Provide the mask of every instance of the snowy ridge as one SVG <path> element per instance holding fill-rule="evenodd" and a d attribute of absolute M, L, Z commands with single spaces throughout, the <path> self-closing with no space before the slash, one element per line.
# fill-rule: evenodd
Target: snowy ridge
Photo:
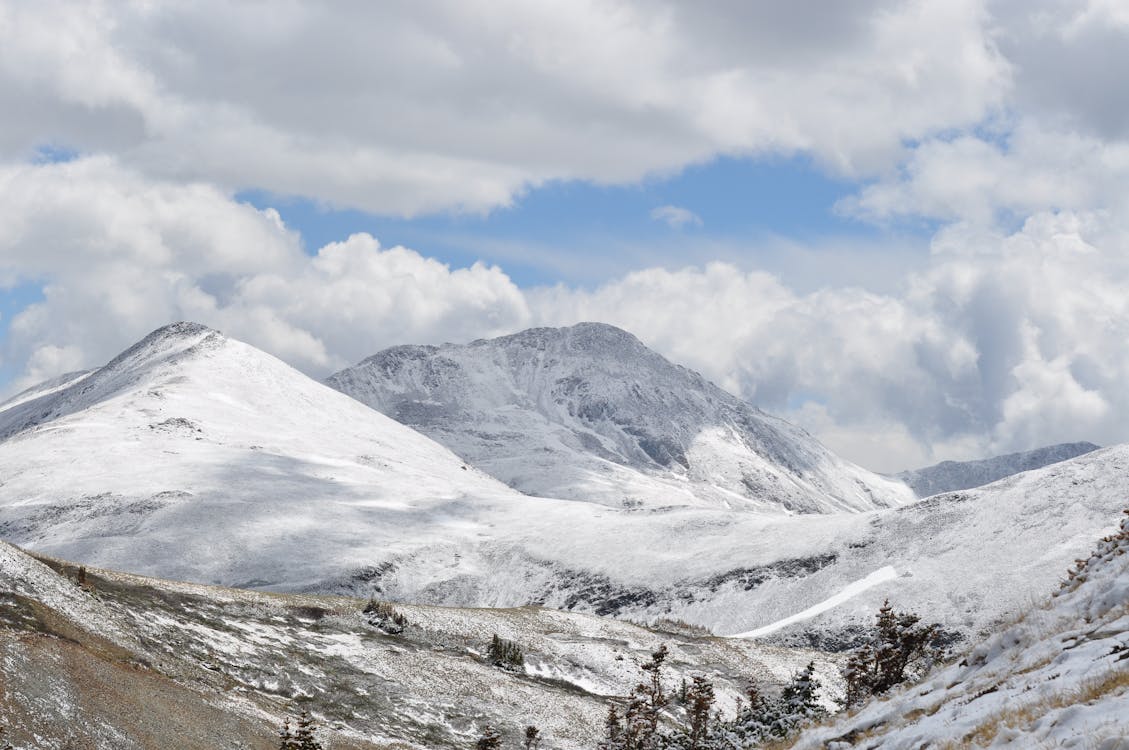
<path fill-rule="evenodd" d="M 923 498 L 936 494 L 978 487 L 1022 472 L 1036 469 L 1073 458 L 1096 450 L 1100 447 L 1086 441 L 1049 446 L 1030 451 L 1003 455 L 981 460 L 959 462 L 947 461 L 928 467 L 899 473 L 895 476 L 910 486 L 918 496 Z"/>
<path fill-rule="evenodd" d="M 804 734 L 794 747 L 802 750 L 859 748 L 893 750 L 940 747 L 1069 747 L 1123 750 L 1129 747 L 1129 556 L 1129 521 L 1122 521 L 1120 532 L 1102 541 L 1075 578 L 1054 596 L 963 656 L 958 662 L 885 699 L 869 703 L 856 713 Z"/>
<path fill-rule="evenodd" d="M 686 505 L 799 513 L 858 511 L 901 505 L 914 497 L 900 481 L 881 477 L 837 457 L 801 429 L 761 411 L 714 386 L 696 373 L 672 364 L 623 330 L 605 324 L 582 323 L 565 329 L 539 328 L 467 345 L 399 346 L 379 353 L 328 378 L 328 384 L 430 436 L 484 471 L 527 494 L 596 502 L 615 507 Z"/>

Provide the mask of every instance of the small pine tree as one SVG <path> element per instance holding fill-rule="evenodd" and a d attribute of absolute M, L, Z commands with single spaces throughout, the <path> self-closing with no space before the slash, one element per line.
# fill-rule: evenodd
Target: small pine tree
<path fill-rule="evenodd" d="M 285 717 L 281 728 L 279 732 L 280 743 L 279 750 L 298 750 L 298 745 L 292 732 L 291 729 L 289 716 Z"/>
<path fill-rule="evenodd" d="M 475 746 L 475 750 L 498 750 L 501 746 L 501 739 L 497 732 L 489 725 L 485 725 L 482 734 L 477 741 Z"/>
<path fill-rule="evenodd" d="M 849 658 L 843 670 L 846 692 L 843 702 L 844 706 L 852 706 L 862 702 L 871 696 L 881 694 L 924 671 L 940 654 L 940 650 L 934 647 L 939 631 L 938 625 L 921 625 L 919 616 L 909 613 L 895 612 L 887 599 L 877 613 L 874 632 L 869 643 L 856 650 Z"/>
<path fill-rule="evenodd" d="M 665 644 L 661 644 L 658 650 L 652 653 L 651 660 L 641 665 L 641 669 L 650 675 L 650 683 L 646 691 L 646 697 L 648 701 L 648 716 L 651 726 L 651 736 L 658 736 L 658 725 L 661 713 L 668 703 L 663 687 L 662 678 L 662 669 L 669 652 Z"/>
<path fill-rule="evenodd" d="M 613 703 L 609 704 L 608 711 L 605 721 L 605 732 L 604 739 L 598 746 L 598 750 L 624 750 L 623 738 L 624 730 L 623 724 L 616 707 Z"/>
<path fill-rule="evenodd" d="M 814 662 L 810 662 L 805 668 L 795 675 L 792 682 L 782 691 L 781 698 L 786 714 L 804 720 L 815 718 L 825 713 L 818 701 L 817 695 L 821 685 L 815 675 Z"/>
<path fill-rule="evenodd" d="M 500 637 L 495 633 L 487 652 L 488 660 L 495 666 L 512 671 L 521 671 L 524 667 L 524 653 L 521 647 L 516 643 Z"/>
<path fill-rule="evenodd" d="M 539 729 L 535 726 L 527 726 L 524 733 L 524 737 L 522 747 L 523 750 L 538 750 L 541 743 L 541 735 Z"/>
<path fill-rule="evenodd" d="M 689 733 L 689 750 L 705 750 L 710 726 L 711 713 L 715 700 L 715 692 L 712 684 L 703 676 L 694 674 L 690 685 L 686 692 L 686 702 L 688 706 L 690 722 Z"/>
<path fill-rule="evenodd" d="M 298 720 L 294 738 L 296 750 L 322 750 L 322 746 L 316 739 L 314 732 L 314 722 L 306 710 L 303 709 Z"/>
<path fill-rule="evenodd" d="M 397 635 L 402 633 L 409 624 L 408 619 L 394 607 L 391 603 L 378 600 L 374 597 L 370 597 L 370 599 L 362 611 L 367 617 L 369 623 L 390 635 Z"/>

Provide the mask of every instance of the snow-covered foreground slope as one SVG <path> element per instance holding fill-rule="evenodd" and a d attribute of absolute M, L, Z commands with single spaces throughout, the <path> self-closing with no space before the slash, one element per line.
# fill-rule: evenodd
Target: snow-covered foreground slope
<path fill-rule="evenodd" d="M 1029 471 L 1079 456 L 1101 447 L 1085 441 L 1048 446 L 1030 451 L 1003 455 L 981 460 L 957 462 L 948 460 L 929 467 L 897 473 L 896 477 L 910 486 L 918 496 L 923 498 L 936 494 L 978 487 L 1022 472 Z"/>
<path fill-rule="evenodd" d="M 282 717 L 306 707 L 320 723 L 322 745 L 335 748 L 469 748 L 487 723 L 499 729 L 512 747 L 527 724 L 541 728 L 544 748 L 594 749 L 609 698 L 626 695 L 642 675 L 637 666 L 664 642 L 672 652 L 664 679 L 675 687 L 690 671 L 706 673 L 717 685 L 720 706 L 730 709 L 748 680 L 772 689 L 814 658 L 820 675 L 835 691 L 836 663 L 816 654 L 675 632 L 661 632 L 617 621 L 540 609 L 470 610 L 396 605 L 409 622 L 401 634 L 388 635 L 363 612 L 364 600 L 219 589 L 88 569 L 80 587 L 77 567 L 52 560 L 42 562 L 0 542 L 0 721 L 17 747 L 209 750 L 216 748 L 275 748 Z M 524 668 L 509 672 L 493 666 L 483 657 L 494 634 L 520 644 L 525 653 Z"/>
<path fill-rule="evenodd" d="M 566 329 L 541 328 L 462 346 L 401 346 L 386 350 L 328 378 L 328 384 L 436 439 L 479 468 L 527 494 L 597 502 L 616 507 L 687 505 L 809 513 L 865 510 L 899 505 L 914 498 L 900 481 L 875 475 L 831 453 L 802 429 L 764 413 L 648 349 L 631 334 L 606 324 L 584 323 Z"/>
<path fill-rule="evenodd" d="M 466 465 L 444 447 L 245 345 L 198 326 L 180 325 L 160 330 L 108 365 L 68 385 L 0 412 L 0 538 L 78 562 L 164 577 L 277 590 L 379 594 L 396 600 L 445 605 L 510 607 L 528 604 L 647 620 L 669 614 L 726 634 L 760 631 L 759 638 L 805 643 L 809 628 L 827 645 L 851 636 L 852 625 L 868 622 L 883 597 L 966 632 L 977 632 L 1036 597 L 1117 518 L 1126 496 L 1127 447 L 1107 449 L 979 489 L 870 513 L 785 516 L 681 505 L 628 509 L 523 495 Z"/>
<path fill-rule="evenodd" d="M 794 746 L 803 750 L 861 748 L 891 750 L 992 747 L 1126 750 L 1129 746 L 1129 556 L 1129 521 L 1125 520 L 1121 532 L 1102 542 L 1088 559 L 1081 574 L 1060 591 L 963 656 L 957 663 L 934 673 L 922 683 L 896 692 L 826 726 L 807 731 Z"/>

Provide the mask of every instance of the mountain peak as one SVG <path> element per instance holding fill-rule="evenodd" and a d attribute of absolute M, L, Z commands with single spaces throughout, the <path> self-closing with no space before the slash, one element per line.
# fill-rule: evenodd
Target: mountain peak
<path fill-rule="evenodd" d="M 625 330 L 606 323 L 587 321 L 564 327 L 540 327 L 527 329 L 513 334 L 492 339 L 478 339 L 470 345 L 503 345 L 511 343 L 523 344 L 531 342 L 552 340 L 566 342 L 606 342 L 632 346 L 644 347 L 637 337 Z"/>
<path fill-rule="evenodd" d="M 328 378 L 328 384 L 445 444 L 468 461 L 528 494 L 594 501 L 614 506 L 690 504 L 807 512 L 868 509 L 900 504 L 912 497 L 905 485 L 878 477 L 835 456 L 800 429 L 768 415 L 646 347 L 633 334 L 606 323 L 586 322 L 563 328 L 535 328 L 466 345 L 390 348 Z"/>
<path fill-rule="evenodd" d="M 205 325 L 191 321 L 175 321 L 152 331 L 146 338 L 157 337 L 165 338 L 184 337 L 194 337 L 209 334 L 216 334 L 223 335 L 220 332 Z"/>

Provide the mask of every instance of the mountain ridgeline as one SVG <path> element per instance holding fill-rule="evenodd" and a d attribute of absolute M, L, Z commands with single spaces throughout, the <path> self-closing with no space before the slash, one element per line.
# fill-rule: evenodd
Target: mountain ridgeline
<path fill-rule="evenodd" d="M 996 456 L 986 459 L 960 462 L 946 461 L 924 468 L 902 472 L 894 476 L 909 485 L 918 496 L 922 498 L 941 493 L 963 490 L 985 485 L 1010 476 L 1074 458 L 1099 449 L 1097 445 L 1087 442 L 1074 442 L 1048 446 L 1029 451 Z"/>
<path fill-rule="evenodd" d="M 605 324 L 583 323 L 567 328 L 539 328 L 466 345 L 400 346 L 387 349 L 330 377 L 326 383 L 438 441 L 474 465 L 526 494 L 596 502 L 616 507 L 684 505 L 806 513 L 861 511 L 897 506 L 914 499 L 901 481 L 880 477 L 833 454 L 802 429 L 767 414 L 715 386 L 697 373 L 669 362 L 623 330 Z"/>

